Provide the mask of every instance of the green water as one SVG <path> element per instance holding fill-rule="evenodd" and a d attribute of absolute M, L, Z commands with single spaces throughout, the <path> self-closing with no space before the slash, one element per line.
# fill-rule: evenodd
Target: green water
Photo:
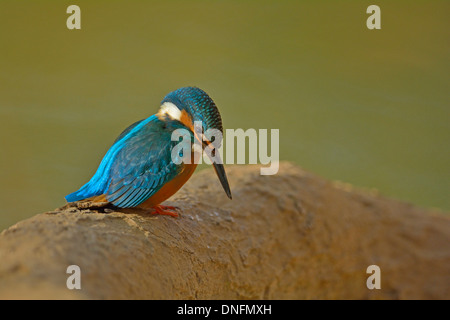
<path fill-rule="evenodd" d="M 121 130 L 131 123 L 155 112 L 165 94 L 181 86 L 196 85 L 208 92 L 220 107 L 226 128 L 280 128 L 280 159 L 294 161 L 306 169 L 329 179 L 336 179 L 364 187 L 378 189 L 382 194 L 426 207 L 450 210 L 449 98 L 450 44 L 449 1 L 375 1 L 381 8 L 382 30 L 366 29 L 366 9 L 372 1 L 75 1 L 81 8 L 82 30 L 67 30 L 66 25 L 68 1 L 0 1 L 0 202 L 0 230 L 22 219 L 64 204 L 64 196 L 78 188 L 90 178 L 106 150 Z"/>

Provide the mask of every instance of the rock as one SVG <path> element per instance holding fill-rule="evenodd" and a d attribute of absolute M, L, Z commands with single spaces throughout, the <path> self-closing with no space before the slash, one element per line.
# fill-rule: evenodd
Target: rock
<path fill-rule="evenodd" d="M 289 163 L 281 163 L 279 173 L 273 176 L 260 176 L 258 166 L 231 166 L 227 168 L 234 199 L 228 200 L 212 169 L 200 170 L 167 204 L 180 207 L 180 217 L 158 216 L 132 209 L 106 212 L 69 206 L 19 222 L 0 234 L 0 298 L 79 299 L 450 299 L 450 220 L 448 215 L 418 208 L 411 205 L 352 188 L 346 184 L 330 182 L 309 173 Z M 69 290 L 66 286 L 68 265 L 78 265 L 81 270 L 81 290 Z M 381 289 L 368 290 L 366 268 L 377 264 L 381 270 Z"/>

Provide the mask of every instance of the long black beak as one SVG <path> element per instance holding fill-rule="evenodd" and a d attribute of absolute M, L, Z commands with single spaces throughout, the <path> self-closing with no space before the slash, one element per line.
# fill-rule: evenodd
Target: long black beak
<path fill-rule="evenodd" d="M 225 170 L 223 164 L 223 163 L 220 157 L 218 150 L 216 150 L 212 151 L 214 147 L 211 143 L 203 141 L 203 146 L 204 148 L 208 148 L 213 152 L 214 152 L 215 161 L 210 157 L 210 158 L 212 162 L 216 173 L 225 192 L 229 199 L 232 199 L 231 191 L 229 185 Z"/>
<path fill-rule="evenodd" d="M 223 188 L 229 199 L 232 199 L 231 191 L 229 185 L 226 174 L 223 164 L 213 163 L 214 168 L 217 175 L 220 181 Z"/>

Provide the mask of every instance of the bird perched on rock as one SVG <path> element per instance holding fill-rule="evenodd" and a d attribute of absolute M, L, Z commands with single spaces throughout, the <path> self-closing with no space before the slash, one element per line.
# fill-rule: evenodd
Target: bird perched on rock
<path fill-rule="evenodd" d="M 202 133 L 212 128 L 223 132 L 221 116 L 213 100 L 201 89 L 194 87 L 184 87 L 170 93 L 162 100 L 160 109 L 156 114 L 133 124 L 122 132 L 105 155 L 93 177 L 77 191 L 65 197 L 68 202 L 87 200 L 93 203 L 106 203 L 121 208 L 128 208 L 135 207 L 147 209 L 152 209 L 152 213 L 177 216 L 176 208 L 160 204 L 178 191 L 191 176 L 197 165 L 194 161 L 185 161 L 180 163 L 179 159 L 173 159 L 173 150 L 179 141 L 172 141 L 172 133 L 178 129 L 186 129 L 190 136 L 190 142 L 196 142 L 202 146 L 202 151 L 206 148 L 212 149 L 212 143 Z M 231 200 L 231 192 L 223 165 L 218 154 L 213 151 L 216 160 L 213 164 L 218 177 L 227 195 Z M 193 124 L 197 121 L 201 121 L 201 129 L 196 131 Z M 189 148 L 191 160 L 195 158 L 195 148 Z M 176 152 L 176 156 L 187 156 Z"/>

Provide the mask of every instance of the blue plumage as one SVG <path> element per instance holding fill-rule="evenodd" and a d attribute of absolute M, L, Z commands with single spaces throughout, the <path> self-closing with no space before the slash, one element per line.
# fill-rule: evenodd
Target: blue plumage
<path fill-rule="evenodd" d="M 140 121 L 125 129 L 105 155 L 97 171 L 88 183 L 75 192 L 66 196 L 66 200 L 70 202 L 76 201 L 99 195 L 106 194 L 108 201 L 119 207 L 135 207 L 157 192 L 165 183 L 175 177 L 181 169 L 181 165 L 174 164 L 171 160 L 171 151 L 178 141 L 171 141 L 171 134 L 174 129 L 183 127 L 174 123 L 170 126 L 153 115 L 149 118 Z M 163 147 L 160 143 L 168 144 Z"/>
<path fill-rule="evenodd" d="M 213 128 L 223 131 L 221 116 L 213 100 L 201 89 L 194 87 L 185 87 L 176 90 L 170 93 L 163 99 L 162 103 L 167 102 L 171 102 L 183 109 L 184 109 L 191 115 L 192 115 L 195 121 L 201 121 L 205 130 Z"/>

